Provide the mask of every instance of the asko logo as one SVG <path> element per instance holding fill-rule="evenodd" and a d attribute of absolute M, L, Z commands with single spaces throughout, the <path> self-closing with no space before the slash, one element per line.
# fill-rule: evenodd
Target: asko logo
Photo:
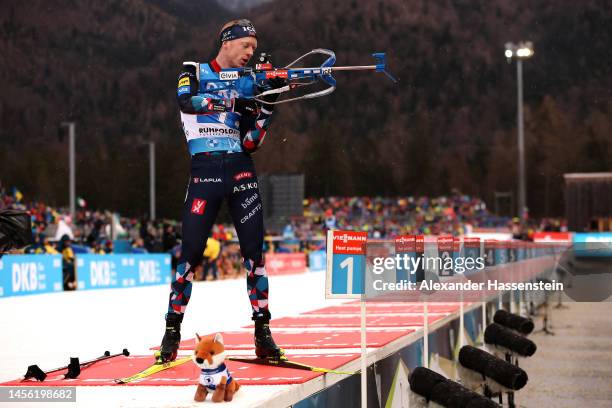
<path fill-rule="evenodd" d="M 235 174 L 234 177 L 233 177 L 235 181 L 238 181 L 245 178 L 249 178 L 253 177 L 253 176 L 252 172 L 242 172 Z"/>
<path fill-rule="evenodd" d="M 257 182 L 252 182 L 254 183 L 248 183 L 242 184 L 238 186 L 234 186 L 233 191 L 233 193 L 237 193 L 237 192 L 249 190 L 258 188 L 258 186 Z"/>
<path fill-rule="evenodd" d="M 239 74 L 238 71 L 221 71 L 219 74 L 219 79 L 222 80 L 236 80 L 239 78 Z"/>
<path fill-rule="evenodd" d="M 206 200 L 195 198 L 193 201 L 191 209 L 191 213 L 199 215 L 202 215 L 204 212 L 206 204 Z"/>

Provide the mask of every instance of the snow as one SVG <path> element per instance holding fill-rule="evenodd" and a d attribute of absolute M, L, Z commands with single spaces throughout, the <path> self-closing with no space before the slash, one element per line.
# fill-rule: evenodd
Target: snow
<path fill-rule="evenodd" d="M 68 364 L 69 357 L 78 357 L 83 361 L 100 356 L 107 350 L 114 354 L 126 348 L 134 355 L 151 354 L 149 347 L 159 345 L 164 329 L 164 315 L 166 311 L 169 289 L 166 285 L 124 289 L 110 289 L 67 292 L 4 298 L 0 299 L 0 326 L 2 330 L 0 352 L 0 383 L 22 377 L 29 365 L 37 364 L 44 370 Z M 251 324 L 251 309 L 246 292 L 246 279 L 194 282 L 193 291 L 181 330 L 184 339 L 194 337 L 195 333 L 205 334 L 216 331 L 233 330 Z M 77 388 L 77 403 L 65 404 L 65 406 L 188 407 L 199 407 L 212 402 L 196 403 L 192 401 L 196 385 L 187 387 L 176 386 L 82 387 Z M 274 318 L 292 316 L 322 307 L 340 304 L 343 300 L 325 300 L 325 274 L 321 272 L 308 272 L 303 274 L 270 277 L 270 309 Z M 273 395 L 286 390 L 289 386 L 243 386 L 233 402 L 222 405 L 230 407 L 274 406 L 266 403 Z M 40 407 L 40 403 L 32 403 L 31 406 Z M 54 402 L 54 408 L 64 405 Z M 24 408 L 28 403 L 19 403 Z"/>

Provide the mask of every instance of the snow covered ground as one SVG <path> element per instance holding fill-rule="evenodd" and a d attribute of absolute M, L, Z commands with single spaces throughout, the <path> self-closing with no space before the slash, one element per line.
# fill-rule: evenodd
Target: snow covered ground
<path fill-rule="evenodd" d="M 83 361 L 100 356 L 106 350 L 116 354 L 126 347 L 132 355 L 152 353 L 148 348 L 159 344 L 164 330 L 163 316 L 166 310 L 169 288 L 165 285 L 135 288 L 68 292 L 6 298 L 0 299 L 0 381 L 8 381 L 22 376 L 30 364 L 37 364 L 44 370 L 68 364 L 69 357 L 78 357 Z M 192 338 L 196 331 L 201 334 L 217 331 L 234 330 L 251 323 L 251 310 L 246 293 L 246 279 L 236 279 L 211 282 L 195 282 L 192 295 L 182 327 L 183 338 Z M 77 391 L 77 403 L 64 404 L 54 403 L 52 407 L 69 406 L 190 407 L 199 407 L 213 402 L 193 403 L 194 387 L 177 386 L 137 387 L 79 387 Z M 303 312 L 344 302 L 342 300 L 325 300 L 325 273 L 310 272 L 303 274 L 270 277 L 270 309 L 274 318 L 296 315 Z M 234 402 L 223 406 L 240 407 L 259 406 L 272 395 L 286 390 L 288 386 L 244 386 L 244 392 L 237 393 Z M 41 403 L 33 403 L 29 406 L 40 407 Z M 27 403 L 19 403 L 18 407 L 26 407 Z"/>

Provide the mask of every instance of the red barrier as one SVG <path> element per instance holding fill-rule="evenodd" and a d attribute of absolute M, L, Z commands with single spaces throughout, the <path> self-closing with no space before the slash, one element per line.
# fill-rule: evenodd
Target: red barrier
<path fill-rule="evenodd" d="M 537 232 L 533 234 L 533 242 L 571 242 L 572 238 L 571 233 L 559 232 Z"/>
<path fill-rule="evenodd" d="M 265 258 L 266 268 L 268 275 L 280 275 L 302 273 L 306 272 L 307 263 L 306 262 L 306 255 L 303 253 L 280 253 L 276 254 L 266 254 Z"/>

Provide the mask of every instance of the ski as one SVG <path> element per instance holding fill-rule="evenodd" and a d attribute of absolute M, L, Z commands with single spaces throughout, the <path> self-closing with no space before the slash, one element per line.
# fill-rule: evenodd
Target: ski
<path fill-rule="evenodd" d="M 357 372 L 341 371 L 308 365 L 286 359 L 267 359 L 253 358 L 231 357 L 226 358 L 231 361 L 277 367 L 298 369 L 302 370 L 325 373 L 352 375 L 357 374 Z"/>
<path fill-rule="evenodd" d="M 125 384 L 148 377 L 159 372 L 178 366 L 192 360 L 191 356 L 185 357 L 172 361 L 164 363 L 155 363 L 147 368 L 131 376 L 117 379 L 114 380 L 116 384 Z"/>

